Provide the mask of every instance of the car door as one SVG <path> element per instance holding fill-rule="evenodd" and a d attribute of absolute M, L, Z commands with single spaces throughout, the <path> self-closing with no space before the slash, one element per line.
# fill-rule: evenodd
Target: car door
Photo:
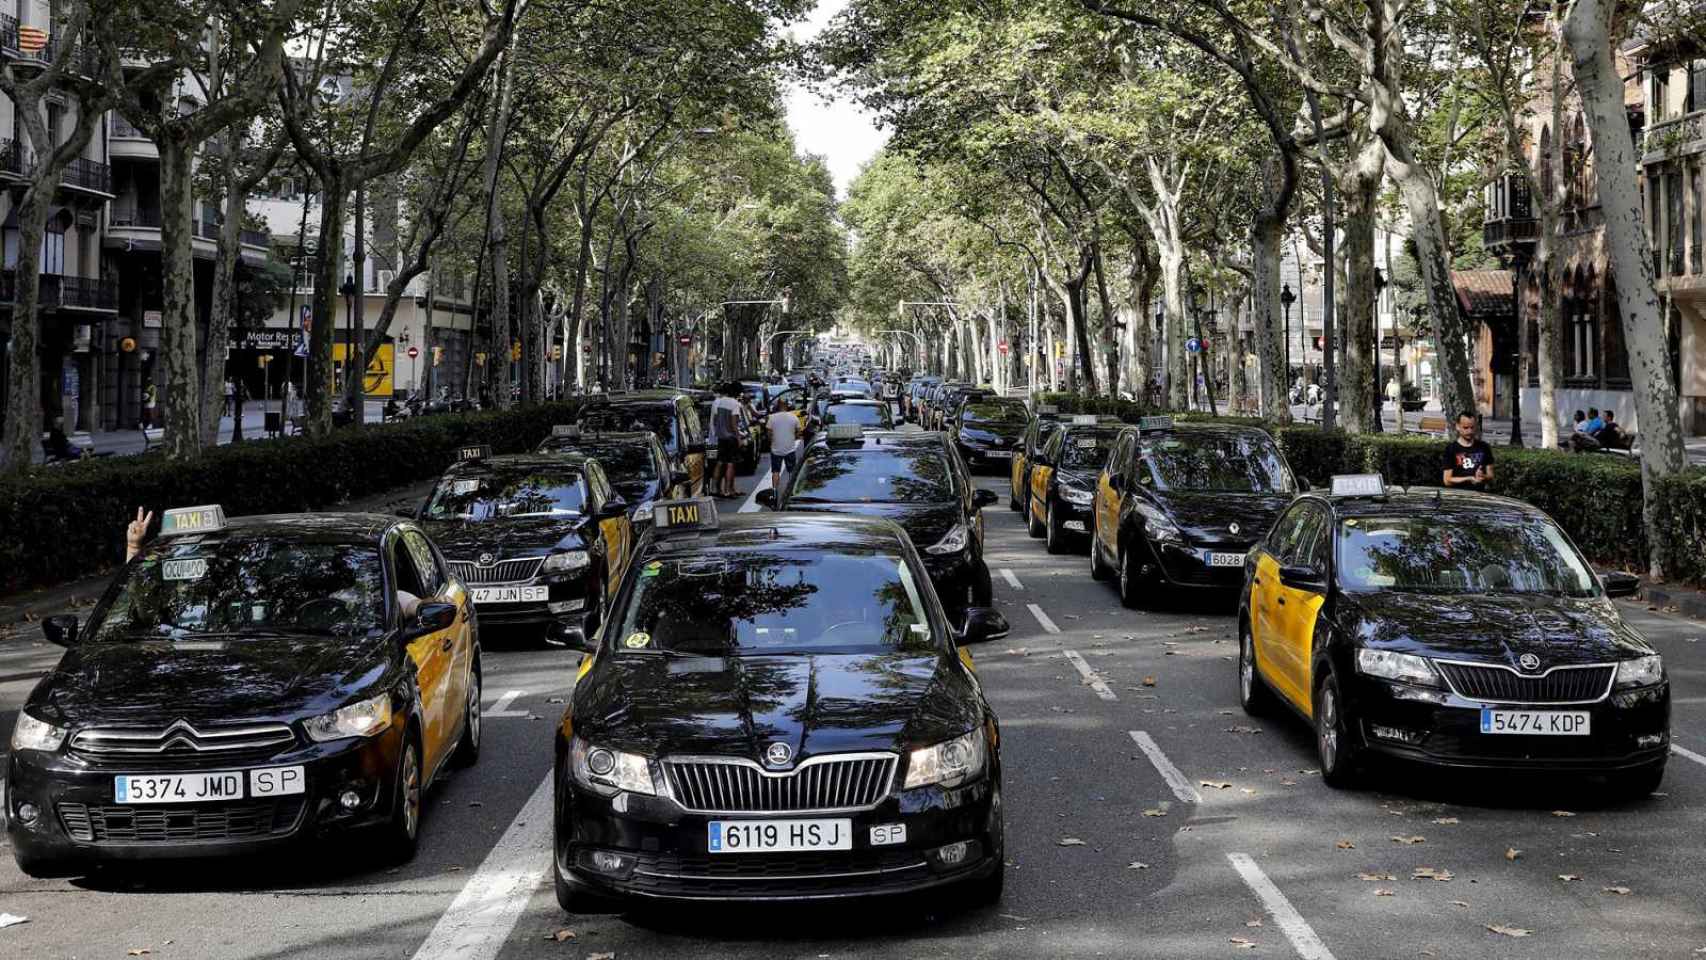
<path fill-rule="evenodd" d="M 706 469 L 705 442 L 703 427 L 693 406 L 686 398 L 679 398 L 674 405 L 674 423 L 677 435 L 677 449 L 681 451 L 681 462 L 689 477 L 689 486 L 694 497 L 703 494 Z"/>
<path fill-rule="evenodd" d="M 1292 699 L 1306 715 L 1312 716 L 1313 679 L 1312 674 L 1313 651 L 1316 622 L 1325 603 L 1329 544 L 1327 511 L 1316 504 L 1308 504 L 1295 541 L 1289 554 L 1283 561 L 1287 565 L 1308 569 L 1320 588 L 1306 588 L 1294 584 L 1276 583 L 1274 621 L 1284 655 L 1281 661 L 1288 673 Z"/>
<path fill-rule="evenodd" d="M 1129 482 L 1130 458 L 1134 445 L 1132 432 L 1122 430 L 1104 468 L 1099 475 L 1096 493 L 1094 533 L 1099 539 L 1103 557 L 1116 556 L 1121 494 Z"/>
<path fill-rule="evenodd" d="M 1283 514 L 1257 551 L 1249 604 L 1250 627 L 1259 671 L 1271 686 L 1289 699 L 1295 699 L 1283 634 L 1284 627 L 1275 612 L 1282 610 L 1276 602 L 1280 588 L 1279 570 L 1284 558 L 1293 548 L 1307 514 L 1307 504 L 1296 504 Z"/>
<path fill-rule="evenodd" d="M 606 575 L 604 584 L 606 596 L 611 596 L 620 582 L 632 549 L 633 541 L 632 525 L 625 511 L 619 515 L 599 520 L 599 532 L 605 548 Z M 592 507 L 595 516 L 614 495 L 601 466 L 595 462 L 588 465 L 587 477 L 592 495 Z"/>
<path fill-rule="evenodd" d="M 449 577 L 441 558 L 435 552 L 423 533 L 417 530 L 406 530 L 402 535 L 403 545 L 413 563 L 423 589 L 429 592 L 421 599 L 454 604 L 459 612 L 454 624 L 446 631 L 452 647 L 444 701 L 446 738 L 454 738 L 459 734 L 466 719 L 464 715 L 470 690 L 474 656 L 474 641 L 472 620 L 468 613 L 470 599 L 465 588 Z"/>
<path fill-rule="evenodd" d="M 460 700 L 455 696 L 456 633 L 462 621 L 458 620 L 451 628 L 419 635 L 407 642 L 407 653 L 415 666 L 415 674 L 420 703 L 423 768 L 429 772 L 437 769 L 447 749 L 447 741 L 455 732 L 455 722 L 459 715 Z M 402 536 L 394 536 L 388 551 L 395 589 L 425 600 L 433 596 L 426 585 L 426 579 Z M 402 618 L 398 609 L 400 625 L 405 625 L 410 618 Z"/>
<path fill-rule="evenodd" d="M 1031 470 L 1030 490 L 1031 494 L 1030 507 L 1031 514 L 1039 523 L 1046 522 L 1047 491 L 1062 447 L 1063 439 L 1067 432 L 1064 428 L 1055 431 L 1044 445 Z"/>
<path fill-rule="evenodd" d="M 1024 472 L 1029 456 L 1031 444 L 1034 440 L 1037 430 L 1037 422 L 1033 420 L 1027 427 L 1015 449 L 1010 469 L 1010 491 L 1013 501 L 1019 501 L 1024 479 Z"/>

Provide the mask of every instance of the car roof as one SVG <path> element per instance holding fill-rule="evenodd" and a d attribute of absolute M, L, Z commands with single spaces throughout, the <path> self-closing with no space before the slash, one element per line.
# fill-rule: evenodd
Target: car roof
<path fill-rule="evenodd" d="M 1305 498 L 1323 502 L 1338 515 L 1360 517 L 1403 517 L 1423 515 L 1434 516 L 1498 516 L 1506 519 L 1529 518 L 1550 518 L 1544 511 L 1526 502 L 1481 492 L 1457 490 L 1440 487 L 1390 487 L 1384 497 L 1338 496 L 1319 490 L 1304 494 Z"/>
<path fill-rule="evenodd" d="M 1144 431 L 1149 436 L 1168 433 L 1181 434 L 1197 434 L 1231 436 L 1259 436 L 1272 441 L 1272 435 L 1264 428 L 1252 425 L 1219 423 L 1195 421 L 1174 422 L 1171 427 L 1164 430 Z M 1138 430 L 1137 424 L 1126 424 L 1129 429 Z"/>
<path fill-rule="evenodd" d="M 687 395 L 682 391 L 670 389 L 645 389 L 588 398 L 585 404 L 586 410 L 602 406 L 647 405 L 672 405 L 676 399 Z"/>
<path fill-rule="evenodd" d="M 853 452 L 915 449 L 934 446 L 945 450 L 945 435 L 936 431 L 915 431 L 879 430 L 865 432 L 856 440 L 830 440 L 827 433 L 821 434 L 813 447 L 827 445 L 839 452 Z"/>
<path fill-rule="evenodd" d="M 290 537 L 327 542 L 363 543 L 377 540 L 383 533 L 405 521 L 395 517 L 370 513 L 328 513 L 311 513 L 266 514 L 230 517 L 221 529 L 213 531 L 187 531 L 176 534 L 162 534 L 160 539 L 173 539 L 184 536 L 219 537 L 235 535 L 247 538 L 267 536 Z"/>
<path fill-rule="evenodd" d="M 649 432 L 632 431 L 610 432 L 588 431 L 577 437 L 567 437 L 555 436 L 546 438 L 545 444 L 560 444 L 567 449 L 540 452 L 550 452 L 559 457 L 574 456 L 579 448 L 644 446 L 649 448 L 658 442 L 656 434 Z"/>
<path fill-rule="evenodd" d="M 517 468 L 522 469 L 547 468 L 570 468 L 578 471 L 584 468 L 587 461 L 597 459 L 578 452 L 559 452 L 555 453 L 532 453 L 505 455 L 476 460 L 459 461 L 450 468 L 450 472 L 483 467 Z"/>
<path fill-rule="evenodd" d="M 879 407 L 887 406 L 885 402 L 874 399 L 861 397 L 851 397 L 843 399 L 836 399 L 832 396 L 832 406 L 856 406 Z"/>
<path fill-rule="evenodd" d="M 646 556 L 679 556 L 726 550 L 770 549 L 780 551 L 806 549 L 818 551 L 887 549 L 898 555 L 904 553 L 908 541 L 904 530 L 891 520 L 853 514 L 784 512 L 719 513 L 719 530 L 693 535 L 650 538 L 650 547 L 642 553 Z"/>

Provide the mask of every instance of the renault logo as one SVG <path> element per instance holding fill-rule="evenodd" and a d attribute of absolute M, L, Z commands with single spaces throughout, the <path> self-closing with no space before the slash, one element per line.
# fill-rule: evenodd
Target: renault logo
<path fill-rule="evenodd" d="M 1539 657 L 1531 653 L 1525 653 L 1520 656 L 1518 661 L 1521 668 L 1527 671 L 1535 671 L 1539 669 L 1541 664 Z"/>
<path fill-rule="evenodd" d="M 774 742 L 766 748 L 764 756 L 767 764 L 773 767 L 782 767 L 788 765 L 792 757 L 792 749 L 784 742 Z"/>

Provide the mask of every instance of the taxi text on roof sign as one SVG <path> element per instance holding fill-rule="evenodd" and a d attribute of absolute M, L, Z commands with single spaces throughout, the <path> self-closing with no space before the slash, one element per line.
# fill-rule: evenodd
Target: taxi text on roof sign
<path fill-rule="evenodd" d="M 1099 421 L 1098 415 L 1092 414 L 1079 414 L 1073 416 L 1071 421 L 1073 425 L 1096 425 Z"/>
<path fill-rule="evenodd" d="M 552 429 L 552 434 L 554 437 L 577 438 L 581 435 L 581 429 L 578 425 L 572 424 L 555 424 Z"/>
<path fill-rule="evenodd" d="M 167 510 L 162 517 L 161 526 L 161 535 L 168 535 L 218 530 L 225 526 L 225 516 L 221 505 L 207 505 Z"/>
<path fill-rule="evenodd" d="M 1144 416 L 1139 419 L 1138 427 L 1141 432 L 1173 430 L 1174 422 L 1170 415 L 1158 415 L 1156 416 Z"/>
<path fill-rule="evenodd" d="M 654 505 L 654 530 L 658 536 L 705 531 L 715 531 L 720 527 L 716 503 L 710 498 L 697 498 L 686 500 L 673 500 L 657 501 Z"/>
<path fill-rule="evenodd" d="M 459 448 L 457 457 L 458 461 L 472 461 L 488 459 L 491 457 L 491 447 L 487 445 L 472 445 Z"/>
<path fill-rule="evenodd" d="M 1380 497 L 1386 494 L 1383 478 L 1381 474 L 1362 474 L 1358 475 L 1336 475 L 1331 478 L 1330 493 L 1334 496 L 1357 497 Z"/>
<path fill-rule="evenodd" d="M 1039 417 L 1043 417 L 1054 416 L 1058 414 L 1058 406 L 1053 404 L 1044 404 L 1038 406 L 1037 413 Z"/>
<path fill-rule="evenodd" d="M 863 435 L 863 427 L 857 423 L 843 424 L 829 424 L 826 435 L 829 440 L 833 441 L 860 440 Z"/>

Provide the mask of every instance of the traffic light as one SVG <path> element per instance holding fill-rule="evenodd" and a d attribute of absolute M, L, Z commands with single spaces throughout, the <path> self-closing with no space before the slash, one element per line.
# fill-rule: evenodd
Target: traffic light
<path fill-rule="evenodd" d="M 551 351 L 551 359 L 553 362 L 562 360 L 562 344 L 553 344 Z"/>
<path fill-rule="evenodd" d="M 512 341 L 510 352 L 510 359 L 513 361 L 519 361 L 521 358 L 521 345 L 519 341 Z"/>

